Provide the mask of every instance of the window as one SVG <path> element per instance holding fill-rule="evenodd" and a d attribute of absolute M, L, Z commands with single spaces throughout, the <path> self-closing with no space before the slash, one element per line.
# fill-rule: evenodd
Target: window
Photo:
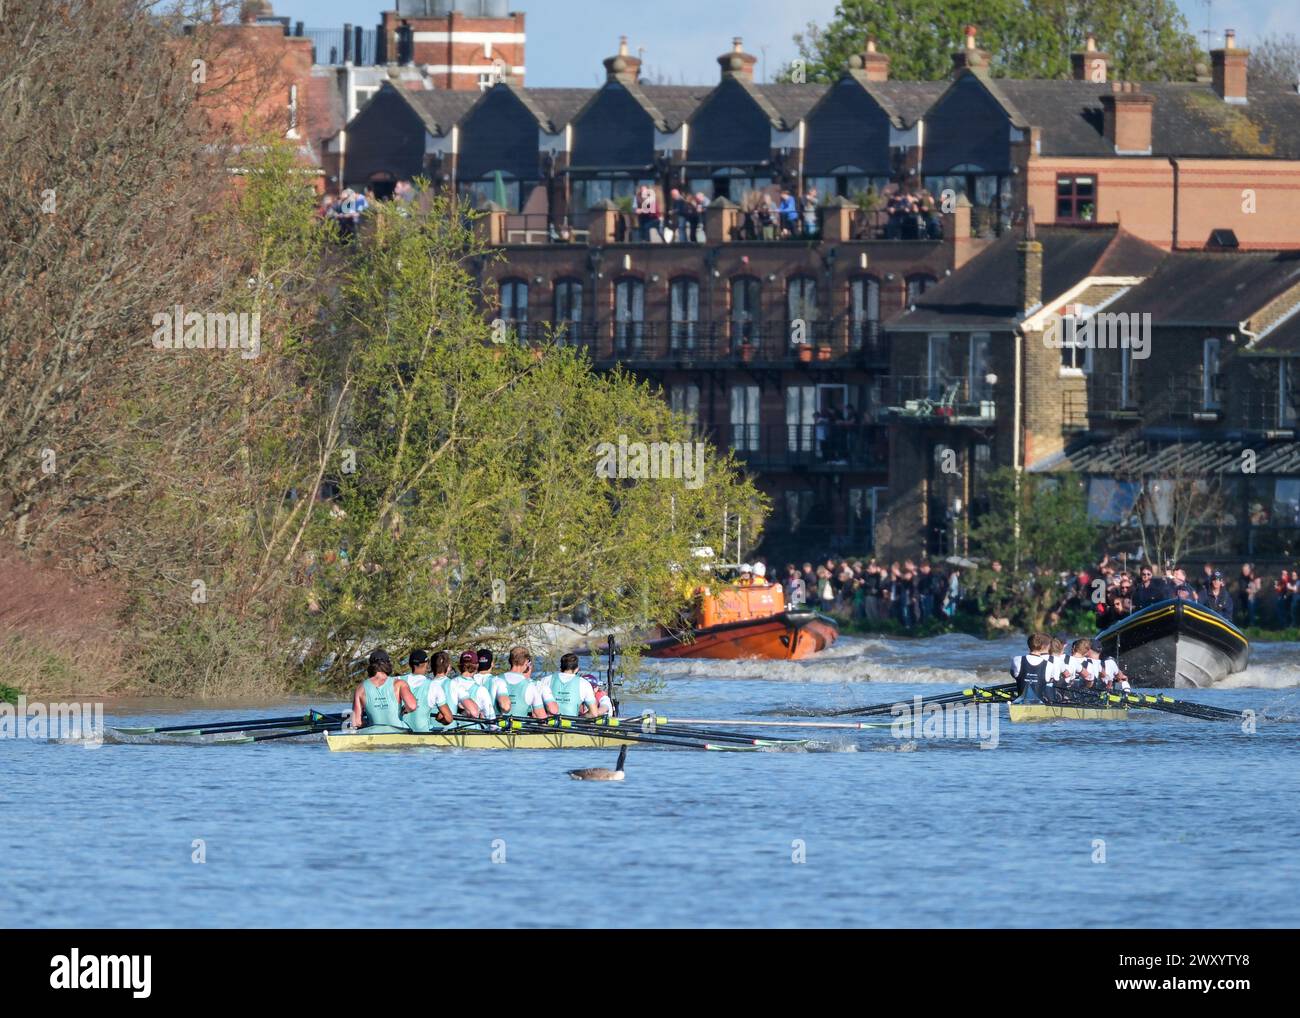
<path fill-rule="evenodd" d="M 869 277 L 859 277 L 850 281 L 850 347 L 854 350 L 873 349 L 878 345 L 880 312 L 879 299 L 880 287 L 877 279 Z"/>
<path fill-rule="evenodd" d="M 1130 409 L 1134 406 L 1133 391 L 1135 387 L 1133 373 L 1132 348 L 1124 348 L 1119 351 L 1121 366 L 1120 391 L 1120 409 Z"/>
<path fill-rule="evenodd" d="M 928 335 L 927 377 L 929 399 L 943 399 L 952 380 L 950 356 L 950 335 L 946 333 L 937 333 Z"/>
<path fill-rule="evenodd" d="M 972 333 L 969 339 L 968 384 L 971 402 L 990 401 L 993 397 L 993 385 L 988 379 L 992 377 L 991 344 L 991 337 L 989 333 Z"/>
<path fill-rule="evenodd" d="M 1089 341 L 1086 321 L 1081 321 L 1080 317 L 1072 314 L 1062 315 L 1059 322 L 1061 349 L 1061 367 L 1063 371 L 1089 373 L 1093 370 L 1092 352 L 1094 344 Z"/>
<path fill-rule="evenodd" d="M 614 326 L 615 330 L 615 352 L 621 354 L 640 352 L 644 333 L 644 284 L 638 279 L 624 279 L 616 282 L 615 293 Z"/>
<path fill-rule="evenodd" d="M 796 533 L 808 521 L 812 514 L 815 502 L 815 493 L 810 490 L 793 490 L 784 492 L 785 505 L 787 522 L 790 533 Z M 810 600 L 815 599 L 817 595 L 815 591 L 810 591 L 806 593 Z"/>
<path fill-rule="evenodd" d="M 739 452 L 756 452 L 760 449 L 759 436 L 759 387 L 755 385 L 741 385 L 730 388 L 730 402 L 731 446 Z"/>
<path fill-rule="evenodd" d="M 508 211 L 517 212 L 522 211 L 521 198 L 523 191 L 520 181 L 505 171 L 500 171 L 502 194 L 498 194 L 496 173 L 485 174 L 481 179 L 462 182 L 460 186 L 463 194 L 476 208 L 482 208 L 489 202 L 498 202 L 498 198 L 505 198 L 503 207 Z"/>
<path fill-rule="evenodd" d="M 1203 343 L 1202 386 L 1202 405 L 1205 410 L 1218 410 L 1221 406 L 1221 386 L 1220 363 L 1221 343 L 1218 338 L 1206 338 Z"/>
<path fill-rule="evenodd" d="M 1135 482 L 1117 481 L 1111 477 L 1089 477 L 1088 484 L 1088 514 L 1092 519 L 1102 522 L 1115 523 L 1124 522 L 1131 516 L 1141 490 L 1141 483 Z"/>
<path fill-rule="evenodd" d="M 729 167 L 714 170 L 711 175 L 711 189 L 713 197 L 725 197 L 737 204 L 741 204 L 746 195 L 770 184 L 770 178 L 761 179 L 753 176 L 751 172 L 741 168 Z M 704 190 L 709 193 L 706 189 L 692 185 L 694 190 Z"/>
<path fill-rule="evenodd" d="M 1092 175 L 1058 175 L 1056 191 L 1056 221 L 1061 222 L 1091 222 L 1095 220 L 1096 212 L 1096 177 Z"/>
<path fill-rule="evenodd" d="M 654 180 L 638 180 L 626 174 L 612 174 L 601 178 L 583 179 L 574 179 L 571 184 L 571 199 L 570 206 L 573 210 L 584 213 L 599 201 L 608 200 L 616 202 L 621 198 L 634 199 L 636 188 L 642 184 L 654 185 Z"/>
<path fill-rule="evenodd" d="M 758 339 L 758 324 L 761 314 L 761 285 L 758 279 L 751 277 L 736 277 L 731 282 L 731 317 L 733 341 L 754 342 Z"/>
<path fill-rule="evenodd" d="M 806 343 L 810 341 L 817 322 L 817 296 L 816 279 L 808 276 L 797 276 L 790 279 L 787 285 L 787 318 L 790 342 L 795 344 Z"/>
<path fill-rule="evenodd" d="M 786 402 L 787 450 L 794 452 L 808 452 L 813 450 L 815 417 L 817 396 L 816 387 L 811 385 L 787 386 L 786 393 Z"/>
<path fill-rule="evenodd" d="M 1273 504 L 1273 521 L 1275 525 L 1289 527 L 1300 526 L 1300 479 L 1278 477 L 1275 481 Z"/>
<path fill-rule="evenodd" d="M 927 289 L 935 283 L 934 277 L 923 275 L 908 277 L 906 284 L 906 301 L 908 305 L 913 305 Z"/>
<path fill-rule="evenodd" d="M 507 279 L 500 282 L 500 319 L 510 328 L 522 343 L 528 340 L 528 285 L 525 281 L 517 279 Z"/>
<path fill-rule="evenodd" d="M 694 350 L 697 338 L 699 311 L 699 284 L 695 279 L 681 278 L 672 281 L 670 288 L 670 341 L 672 350 Z"/>
<path fill-rule="evenodd" d="M 555 283 L 554 294 L 553 321 L 557 326 L 565 323 L 574 324 L 582 321 L 582 305 L 583 287 L 581 282 L 573 280 L 560 280 Z"/>
<path fill-rule="evenodd" d="M 693 426 L 698 426 L 699 420 L 700 390 L 698 385 L 678 383 L 671 386 L 669 392 L 669 398 L 670 406 L 673 411 L 686 417 Z"/>

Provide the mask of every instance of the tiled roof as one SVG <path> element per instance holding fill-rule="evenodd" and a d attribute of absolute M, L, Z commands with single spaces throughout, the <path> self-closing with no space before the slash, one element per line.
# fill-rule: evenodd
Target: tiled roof
<path fill-rule="evenodd" d="M 1300 474 L 1300 443 L 1292 442 L 1275 443 L 1230 441 L 1140 442 L 1120 438 L 1096 443 L 1081 444 L 1032 467 L 1031 472 L 1074 472 L 1111 475 L 1202 476 L 1209 474 L 1241 474 L 1242 451 L 1249 447 L 1256 455 L 1256 474 Z"/>
<path fill-rule="evenodd" d="M 1235 327 L 1284 291 L 1300 281 L 1300 252 L 1277 253 L 1255 252 L 1176 252 L 1168 255 L 1147 280 L 1111 305 L 1108 311 L 1150 313 L 1153 326 L 1188 324 L 1221 325 Z"/>
<path fill-rule="evenodd" d="M 890 321 L 888 328 L 903 330 L 937 327 L 1012 328 L 1021 318 L 1016 303 L 1019 268 L 1017 246 L 1023 238 L 1014 230 L 997 239 L 990 246 L 951 275 L 926 291 L 913 308 Z M 1114 227 L 1082 228 L 1040 227 L 1036 234 L 1043 247 L 1042 289 L 1045 302 L 1055 299 L 1089 276 L 1140 276 L 1154 269 L 1165 256 L 1161 250 Z"/>
<path fill-rule="evenodd" d="M 395 88 L 396 93 L 403 97 L 421 119 L 430 133 L 438 136 L 445 135 L 479 98 L 478 92 L 439 90 L 412 91 L 402 88 Z"/>

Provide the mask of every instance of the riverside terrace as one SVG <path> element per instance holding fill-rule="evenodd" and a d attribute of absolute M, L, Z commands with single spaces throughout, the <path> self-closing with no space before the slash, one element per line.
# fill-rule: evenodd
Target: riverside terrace
<path fill-rule="evenodd" d="M 491 200 L 507 212 L 503 241 L 519 244 L 590 244 L 590 219 L 616 205 L 618 241 L 659 243 L 634 229 L 632 202 L 639 187 L 652 188 L 656 215 L 669 215 L 672 190 L 746 207 L 783 189 L 819 208 L 838 198 L 853 204 L 850 236 L 860 240 L 927 235 L 889 215 L 885 202 L 900 192 L 934 202 L 923 228 L 937 231 L 937 218 L 959 194 L 969 201 L 972 238 L 1004 234 L 1027 207 L 1035 210 L 1038 225 L 1123 224 L 1130 233 L 1160 247 L 1203 247 L 1216 229 L 1233 229 L 1243 250 L 1300 247 L 1300 207 L 1287 197 L 1300 183 L 1300 98 L 1295 89 L 1248 87 L 1248 56 L 1229 31 L 1224 47 L 1211 52 L 1211 73 L 1193 82 L 1141 83 L 1108 81 L 1109 57 L 1090 44 L 1075 56 L 1073 81 L 996 79 L 971 27 L 946 81 L 890 81 L 888 56 L 871 45 L 851 58 L 835 84 L 756 83 L 753 58 L 737 40 L 719 59 L 719 78 L 710 85 L 653 85 L 640 80 L 640 61 L 623 46 L 605 61 L 605 83 L 599 88 L 527 88 L 509 76 L 480 93 L 384 86 L 326 147 L 342 161 L 342 182 L 383 196 L 398 180 L 423 176 L 481 206 Z M 743 239 L 739 220 L 695 239 L 711 245 Z M 801 224 L 784 243 L 809 242 Z"/>

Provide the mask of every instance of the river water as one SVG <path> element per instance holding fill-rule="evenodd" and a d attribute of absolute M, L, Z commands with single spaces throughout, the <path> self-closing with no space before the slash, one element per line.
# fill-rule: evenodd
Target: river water
<path fill-rule="evenodd" d="M 101 745 L 22 738 L 0 738 L 0 925 L 9 926 L 922 926 L 1296 926 L 1300 919 L 1300 645 L 1260 644 L 1249 671 L 1216 689 L 1177 691 L 1187 699 L 1265 713 L 1253 734 L 1234 724 L 1155 714 L 1121 722 L 997 723 L 993 738 L 917 738 L 890 730 L 820 731 L 809 750 L 718 754 L 633 748 L 623 784 L 570 781 L 567 768 L 613 764 L 612 751 L 330 753 L 316 737 L 237 746 Z M 776 718 L 770 711 L 846 707 L 930 694 L 973 681 L 1004 682 L 1007 661 L 1021 644 L 948 636 L 926 640 L 843 640 L 809 663 L 648 661 L 643 672 L 660 688 L 624 696 L 624 710 L 700 718 Z M 222 705 L 135 700 L 107 704 L 109 726 L 287 714 L 308 703 Z M 338 710 L 338 700 L 321 699 L 311 705 Z"/>

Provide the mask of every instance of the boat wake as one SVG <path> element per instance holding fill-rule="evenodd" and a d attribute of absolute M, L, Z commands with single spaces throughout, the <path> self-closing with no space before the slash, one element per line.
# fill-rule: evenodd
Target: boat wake
<path fill-rule="evenodd" d="M 681 659 L 644 659 L 641 664 L 646 674 L 666 680 L 761 680 L 811 684 L 859 684 L 896 683 L 962 686 L 1006 681 L 1009 660 L 1024 652 L 1024 637 L 1014 636 L 988 641 L 960 633 L 927 638 L 841 637 L 831 648 L 801 661 Z M 1300 686 L 1300 645 L 1257 643 L 1251 647 L 1251 662 L 1246 671 L 1232 675 L 1210 688 L 1255 688 L 1278 689 Z"/>

